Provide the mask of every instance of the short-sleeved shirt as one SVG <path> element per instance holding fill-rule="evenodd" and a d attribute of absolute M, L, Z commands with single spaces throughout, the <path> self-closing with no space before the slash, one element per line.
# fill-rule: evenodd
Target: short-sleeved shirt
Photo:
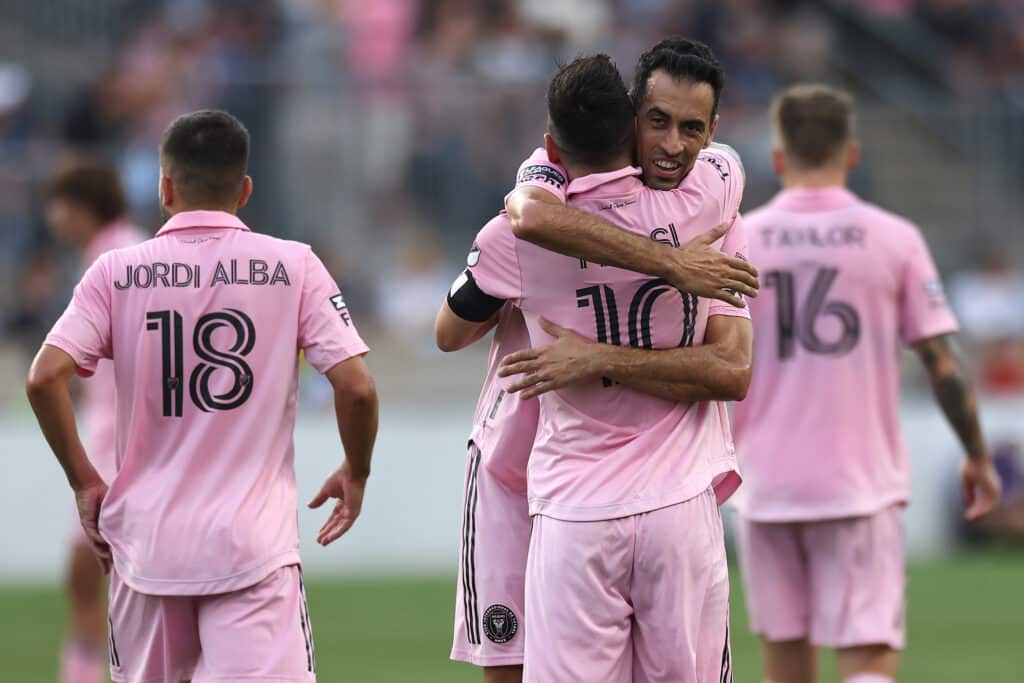
<path fill-rule="evenodd" d="M 113 364 L 106 359 L 99 361 L 94 375 L 83 382 L 81 406 L 85 439 L 89 458 L 105 482 L 111 482 L 116 470 L 116 425 L 115 414 L 116 396 Z M 124 221 L 119 221 L 104 227 L 97 233 L 84 251 L 82 261 L 83 272 L 105 252 L 134 245 L 143 241 L 146 237 L 136 226 Z"/>
<path fill-rule="evenodd" d="M 117 390 L 117 470 L 101 512 L 99 529 L 112 548 L 116 569 L 132 589 L 149 594 L 194 595 L 233 591 L 256 583 L 278 567 L 299 562 L 293 444 L 299 350 L 320 373 L 366 351 L 337 285 L 308 245 L 253 233 L 236 216 L 212 210 L 175 214 L 150 241 L 101 255 L 77 285 L 71 302 L 45 341 L 69 353 L 84 376 L 94 372 L 101 358 L 113 359 Z"/>
<path fill-rule="evenodd" d="M 755 521 L 790 521 L 824 519 L 870 514 L 909 498 L 909 463 L 899 424 L 900 345 L 956 331 L 958 326 L 946 302 L 939 275 L 920 232 L 912 223 L 863 201 L 842 187 L 786 190 L 746 217 L 751 257 L 760 269 L 761 295 L 749 303 L 756 328 L 753 378 L 746 399 L 733 408 L 733 426 L 745 484 L 735 501 L 742 514 Z"/>
<path fill-rule="evenodd" d="M 738 484 L 727 414 L 722 402 L 677 403 L 650 396 L 600 377 L 541 396 L 540 422 L 528 470 L 530 512 L 572 521 L 607 519 L 635 514 L 686 500 L 717 483 L 723 500 Z M 491 220 L 478 235 L 467 276 L 487 295 L 513 303 L 523 311 L 533 346 L 553 341 L 539 325 L 543 317 L 597 341 L 646 348 L 668 348 L 702 343 L 708 319 L 711 315 L 748 316 L 748 311 L 680 292 L 661 280 L 624 270 L 583 262 L 514 238 L 505 215 Z M 710 180 L 704 171 L 675 191 L 651 191 L 639 182 L 639 170 L 631 167 L 572 180 L 567 189 L 569 204 L 603 217 L 629 231 L 679 244 L 726 221 L 733 221 L 722 247 L 743 254 L 746 248 L 742 225 L 724 192 L 725 178 L 709 165 L 717 181 Z M 716 182 L 717 192 L 707 192 L 707 185 Z"/>

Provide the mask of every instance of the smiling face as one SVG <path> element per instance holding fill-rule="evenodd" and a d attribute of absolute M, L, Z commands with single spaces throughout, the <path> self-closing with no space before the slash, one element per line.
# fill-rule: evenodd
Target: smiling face
<path fill-rule="evenodd" d="M 648 78 L 644 100 L 637 112 L 637 152 L 646 185 L 656 189 L 674 189 L 692 168 L 700 151 L 712 141 L 718 118 L 714 113 L 714 92 L 710 83 L 694 81 L 686 78 L 674 78 L 664 70 L 658 68 Z"/>

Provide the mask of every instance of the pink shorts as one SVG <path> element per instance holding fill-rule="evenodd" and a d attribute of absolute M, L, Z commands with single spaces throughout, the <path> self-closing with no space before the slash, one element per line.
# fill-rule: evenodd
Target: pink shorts
<path fill-rule="evenodd" d="M 531 629 L 527 633 L 524 683 L 577 683 L 581 681 L 608 683 L 696 683 L 732 681 L 728 628 L 729 584 L 721 517 L 711 489 L 686 502 L 624 518 L 590 522 L 567 522 L 540 515 L 535 517 L 527 570 L 526 597 Z"/>
<path fill-rule="evenodd" d="M 871 516 L 807 522 L 761 523 L 738 519 L 737 524 L 740 563 L 752 631 L 770 641 L 784 641 L 808 638 L 815 645 L 836 648 L 882 644 L 901 650 L 905 643 L 905 597 L 904 543 L 901 506 L 893 506 Z"/>
<path fill-rule="evenodd" d="M 527 557 L 530 541 L 531 522 L 525 491 L 514 490 L 488 467 L 486 457 L 471 443 L 468 455 L 460 558 L 457 588 L 452 659 L 486 667 L 523 664 L 525 627 L 524 612 L 524 588 Z"/>
<path fill-rule="evenodd" d="M 210 681 L 292 681 L 311 682 L 316 680 L 313 639 L 300 568 L 295 564 L 276 570 L 258 584 L 230 593 L 202 596 L 158 596 L 138 593 L 124 584 L 115 570 L 111 572 L 109 608 L 109 652 L 112 680 L 116 683 L 162 683 L 191 680 L 195 683 Z"/>

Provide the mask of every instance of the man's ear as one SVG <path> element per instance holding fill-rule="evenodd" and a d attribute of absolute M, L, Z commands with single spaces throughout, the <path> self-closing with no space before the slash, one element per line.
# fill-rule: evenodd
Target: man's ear
<path fill-rule="evenodd" d="M 774 171 L 779 178 L 783 177 L 786 174 L 787 170 L 784 151 L 779 147 L 772 147 L 772 159 Z"/>
<path fill-rule="evenodd" d="M 549 160 L 556 164 L 561 163 L 560 152 L 552 137 L 549 133 L 545 133 L 544 138 L 546 152 Z"/>
<path fill-rule="evenodd" d="M 250 198 L 253 190 L 253 182 L 250 176 L 246 175 L 243 180 L 241 191 L 236 208 L 239 209 L 245 206 Z"/>
<path fill-rule="evenodd" d="M 718 114 L 716 113 L 711 122 L 708 134 L 704 146 L 706 149 L 713 141 L 715 132 L 720 118 Z"/>
<path fill-rule="evenodd" d="M 849 172 L 858 166 L 861 154 L 861 148 L 858 142 L 852 141 L 847 144 L 846 149 L 844 165 L 844 170 Z"/>
<path fill-rule="evenodd" d="M 159 189 L 159 193 L 161 206 L 165 209 L 169 209 L 176 202 L 176 191 L 173 182 L 170 177 L 161 173 Z"/>

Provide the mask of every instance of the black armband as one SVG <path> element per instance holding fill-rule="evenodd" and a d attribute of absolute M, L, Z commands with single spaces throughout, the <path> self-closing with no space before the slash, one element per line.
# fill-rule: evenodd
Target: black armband
<path fill-rule="evenodd" d="M 488 320 L 505 304 L 504 300 L 488 295 L 479 288 L 471 271 L 467 269 L 454 282 L 448 294 L 447 299 L 448 306 L 458 317 L 470 322 L 482 323 Z"/>

